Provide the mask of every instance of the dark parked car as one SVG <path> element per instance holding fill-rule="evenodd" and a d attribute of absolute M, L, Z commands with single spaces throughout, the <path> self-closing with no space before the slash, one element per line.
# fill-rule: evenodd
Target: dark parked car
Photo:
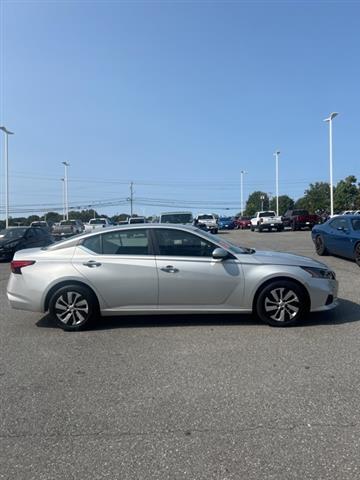
<path fill-rule="evenodd" d="M 30 248 L 46 246 L 53 243 L 53 239 L 49 232 L 46 229 L 37 227 L 10 227 L 0 231 L 0 260 L 11 260 L 16 252 L 19 250 Z"/>
<path fill-rule="evenodd" d="M 319 224 L 321 220 L 318 215 L 310 215 L 308 210 L 302 209 L 296 209 L 294 210 L 288 210 L 282 218 L 284 227 L 290 227 L 292 231 L 299 230 L 302 228 L 307 228 L 312 229 L 314 225 Z"/>
<path fill-rule="evenodd" d="M 234 229 L 236 225 L 234 219 L 231 217 L 220 217 L 218 220 L 218 229 L 221 230 L 228 229 L 226 230 Z"/>
<path fill-rule="evenodd" d="M 312 231 L 312 238 L 315 244 L 316 252 L 320 255 L 333 254 L 352 259 L 354 259 L 360 267 L 360 219 L 358 215 L 346 215 L 342 216 L 337 216 L 332 218 L 322 225 L 316 225 Z"/>

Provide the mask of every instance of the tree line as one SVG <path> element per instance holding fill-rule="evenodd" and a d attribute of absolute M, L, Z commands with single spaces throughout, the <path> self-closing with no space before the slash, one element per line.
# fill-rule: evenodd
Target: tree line
<path fill-rule="evenodd" d="M 283 195 L 279 196 L 279 214 L 282 215 L 288 210 L 293 208 L 300 209 L 307 209 L 310 213 L 325 212 L 330 213 L 330 185 L 326 182 L 316 182 L 310 184 L 305 191 L 303 196 L 296 201 L 287 195 Z M 360 186 L 355 176 L 351 175 L 342 180 L 340 180 L 334 188 L 334 210 L 337 214 L 345 210 L 355 210 L 360 209 Z M 276 210 L 276 197 L 270 198 L 266 192 L 256 191 L 249 195 L 244 213 L 245 216 L 252 216 L 258 211 L 262 209 Z"/>

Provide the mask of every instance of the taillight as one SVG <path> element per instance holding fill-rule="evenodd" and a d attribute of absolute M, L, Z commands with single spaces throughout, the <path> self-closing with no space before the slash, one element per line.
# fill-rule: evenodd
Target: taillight
<path fill-rule="evenodd" d="M 11 263 L 11 269 L 12 273 L 19 274 L 21 274 L 21 268 L 32 265 L 36 262 L 35 261 L 19 260 L 13 260 Z"/>

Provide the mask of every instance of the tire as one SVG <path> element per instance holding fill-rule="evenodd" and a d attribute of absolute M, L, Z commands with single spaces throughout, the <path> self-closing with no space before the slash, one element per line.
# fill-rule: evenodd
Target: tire
<path fill-rule="evenodd" d="M 252 233 L 253 231 L 254 233 L 255 229 L 253 225 L 252 224 L 250 228 Z"/>
<path fill-rule="evenodd" d="M 261 232 L 263 231 L 263 226 L 262 228 L 259 224 L 258 227 L 258 231 Z"/>
<path fill-rule="evenodd" d="M 88 288 L 75 284 L 69 284 L 69 285 L 59 288 L 52 296 L 49 303 L 49 311 L 52 318 L 54 319 L 58 326 L 67 331 L 74 331 L 82 329 L 90 325 L 98 313 L 97 303 L 92 292 Z"/>
<path fill-rule="evenodd" d="M 320 235 L 319 235 L 315 237 L 315 246 L 316 252 L 319 256 L 323 256 L 328 254 L 328 250 L 326 249 L 324 240 L 322 236 Z"/>
<path fill-rule="evenodd" d="M 283 327 L 292 326 L 302 319 L 309 311 L 308 299 L 304 288 L 295 282 L 288 280 L 275 280 L 269 284 L 265 285 L 258 295 L 255 308 L 257 316 L 264 322 L 272 326 Z"/>
<path fill-rule="evenodd" d="M 292 222 L 291 225 L 291 229 L 292 231 L 296 231 L 297 229 L 296 223 L 294 222 Z"/>
<path fill-rule="evenodd" d="M 278 228 L 277 226 L 277 231 L 279 232 L 283 231 L 283 227 L 279 226 Z"/>
<path fill-rule="evenodd" d="M 356 244 L 354 252 L 355 252 L 355 261 L 360 268 L 360 242 Z"/>

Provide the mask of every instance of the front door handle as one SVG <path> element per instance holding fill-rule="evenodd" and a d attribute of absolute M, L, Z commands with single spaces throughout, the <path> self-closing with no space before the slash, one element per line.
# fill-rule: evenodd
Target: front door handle
<path fill-rule="evenodd" d="M 179 270 L 176 268 L 170 265 L 167 266 L 162 268 L 161 269 L 161 270 L 167 273 L 177 273 Z"/>
<path fill-rule="evenodd" d="M 101 263 L 93 260 L 89 260 L 88 262 L 83 263 L 83 265 L 88 267 L 91 268 L 98 267 L 102 265 Z"/>

